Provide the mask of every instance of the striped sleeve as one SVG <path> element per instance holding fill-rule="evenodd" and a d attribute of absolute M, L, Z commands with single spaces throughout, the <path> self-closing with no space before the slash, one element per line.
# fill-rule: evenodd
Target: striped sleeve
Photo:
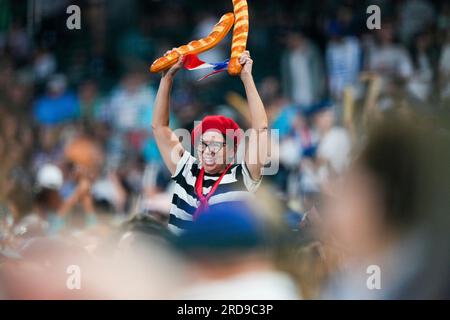
<path fill-rule="evenodd" d="M 195 159 L 189 152 L 185 150 L 182 157 L 181 158 L 178 163 L 174 174 L 173 174 L 171 178 L 174 179 L 181 173 L 182 173 L 187 163 L 191 161 L 195 161 Z"/>

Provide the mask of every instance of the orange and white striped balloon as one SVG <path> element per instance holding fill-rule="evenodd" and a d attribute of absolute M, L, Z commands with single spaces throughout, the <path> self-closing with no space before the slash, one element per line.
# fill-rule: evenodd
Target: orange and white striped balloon
<path fill-rule="evenodd" d="M 233 76 L 239 75 L 242 69 L 242 65 L 240 64 L 239 59 L 242 54 L 246 49 L 249 30 L 249 22 L 248 5 L 246 0 L 233 0 L 234 14 L 235 18 L 232 43 L 230 62 L 228 68 L 228 73 Z"/>
<path fill-rule="evenodd" d="M 205 38 L 192 41 L 186 45 L 181 46 L 172 50 L 162 57 L 154 61 L 150 69 L 151 73 L 155 73 L 163 71 L 174 65 L 182 55 L 195 54 L 199 54 L 208 50 L 214 47 L 227 35 L 234 23 L 234 17 L 233 13 L 227 13 L 221 17 L 220 21 L 216 24 L 210 34 Z"/>

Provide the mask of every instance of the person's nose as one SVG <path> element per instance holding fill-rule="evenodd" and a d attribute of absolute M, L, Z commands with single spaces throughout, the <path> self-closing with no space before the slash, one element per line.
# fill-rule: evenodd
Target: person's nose
<path fill-rule="evenodd" d="M 205 148 L 204 153 L 209 156 L 214 156 L 215 154 L 215 153 L 211 151 L 209 146 Z"/>
<path fill-rule="evenodd" d="M 211 151 L 211 149 L 210 151 L 208 147 L 209 153 L 213 158 L 215 156 L 215 152 Z"/>

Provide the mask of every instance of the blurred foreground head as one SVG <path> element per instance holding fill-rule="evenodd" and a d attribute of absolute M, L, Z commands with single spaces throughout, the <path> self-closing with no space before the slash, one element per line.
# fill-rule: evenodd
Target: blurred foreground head
<path fill-rule="evenodd" d="M 276 269 L 270 253 L 268 229 L 261 219 L 262 213 L 243 202 L 225 203 L 211 206 L 176 241 L 177 248 L 189 259 L 191 267 L 190 281 L 185 290 L 180 292 L 178 298 L 185 299 L 299 299 L 298 290 L 291 278 Z"/>
<path fill-rule="evenodd" d="M 375 264 L 381 266 L 385 276 L 388 269 L 392 278 L 400 279 L 408 274 L 409 279 L 397 284 L 394 280 L 389 284 L 391 288 L 396 287 L 396 294 L 390 293 L 390 297 L 408 297 L 414 292 L 416 297 L 427 298 L 446 295 L 442 292 L 450 289 L 450 283 L 444 284 L 441 279 L 449 279 L 450 262 L 449 213 L 449 205 L 448 201 L 450 164 L 449 149 L 449 127 L 444 117 L 434 120 L 419 118 L 394 113 L 388 114 L 370 130 L 366 143 L 339 187 L 334 198 L 328 201 L 325 220 L 327 233 L 335 244 L 339 246 L 346 255 L 347 263 L 364 265 Z M 414 285 L 421 286 L 420 290 L 406 290 Z"/>
<path fill-rule="evenodd" d="M 65 150 L 64 150 L 66 158 L 73 163 L 78 167 L 84 171 L 93 173 L 97 172 L 103 163 L 104 157 L 103 153 L 100 146 L 92 139 L 86 136 L 82 136 L 77 138 L 76 138 L 65 146 Z"/>
<path fill-rule="evenodd" d="M 78 299 L 163 299 L 172 295 L 182 276 L 182 265 L 174 255 L 164 247 L 154 230 L 139 230 L 135 230 L 125 232 L 118 245 L 115 237 L 96 238 L 91 234 L 81 234 L 63 237 L 37 237 L 27 240 L 18 251 L 18 257 L 14 257 L 0 261 L 0 299 L 15 299 L 19 300 L 28 299 L 61 299 L 65 300 Z"/>
<path fill-rule="evenodd" d="M 329 209 L 337 212 L 329 216 L 334 224 L 334 230 L 338 232 L 345 244 L 355 248 L 359 245 L 364 246 L 366 242 L 356 241 L 377 236 L 392 237 L 406 233 L 418 226 L 436 224 L 436 219 L 445 218 L 440 214 L 445 207 L 445 191 L 448 186 L 448 181 L 444 177 L 448 176 L 450 169 L 448 165 L 448 137 L 444 127 L 435 127 L 423 120 L 405 118 L 401 115 L 392 114 L 376 124 L 370 131 L 367 142 L 356 158 L 351 168 L 344 179 L 332 204 Z"/>
<path fill-rule="evenodd" d="M 51 212 L 56 212 L 61 205 L 62 199 L 59 193 L 64 181 L 63 174 L 59 167 L 55 165 L 51 164 L 46 164 L 39 169 L 36 176 L 36 181 L 34 197 L 34 202 L 36 209 L 40 215 L 46 217 L 47 214 Z"/>
<path fill-rule="evenodd" d="M 198 260 L 207 261 L 211 263 L 228 261 L 238 259 L 253 252 L 257 252 L 264 251 L 266 243 L 266 235 L 263 227 L 263 223 L 250 206 L 243 202 L 233 202 L 220 204 L 210 206 L 209 210 L 199 216 L 199 218 L 180 237 L 175 240 L 175 244 L 177 248 L 191 258 Z"/>

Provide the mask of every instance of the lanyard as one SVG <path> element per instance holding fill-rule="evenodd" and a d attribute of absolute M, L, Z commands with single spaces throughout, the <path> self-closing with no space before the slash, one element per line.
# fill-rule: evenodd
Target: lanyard
<path fill-rule="evenodd" d="M 200 201 L 200 204 L 193 216 L 194 220 L 204 211 L 208 208 L 208 201 L 210 197 L 214 194 L 220 183 L 222 179 L 232 165 L 232 163 L 230 163 L 227 167 L 222 173 L 206 196 L 203 193 L 204 170 L 204 168 L 202 167 L 196 181 L 195 188 L 198 197 Z"/>

